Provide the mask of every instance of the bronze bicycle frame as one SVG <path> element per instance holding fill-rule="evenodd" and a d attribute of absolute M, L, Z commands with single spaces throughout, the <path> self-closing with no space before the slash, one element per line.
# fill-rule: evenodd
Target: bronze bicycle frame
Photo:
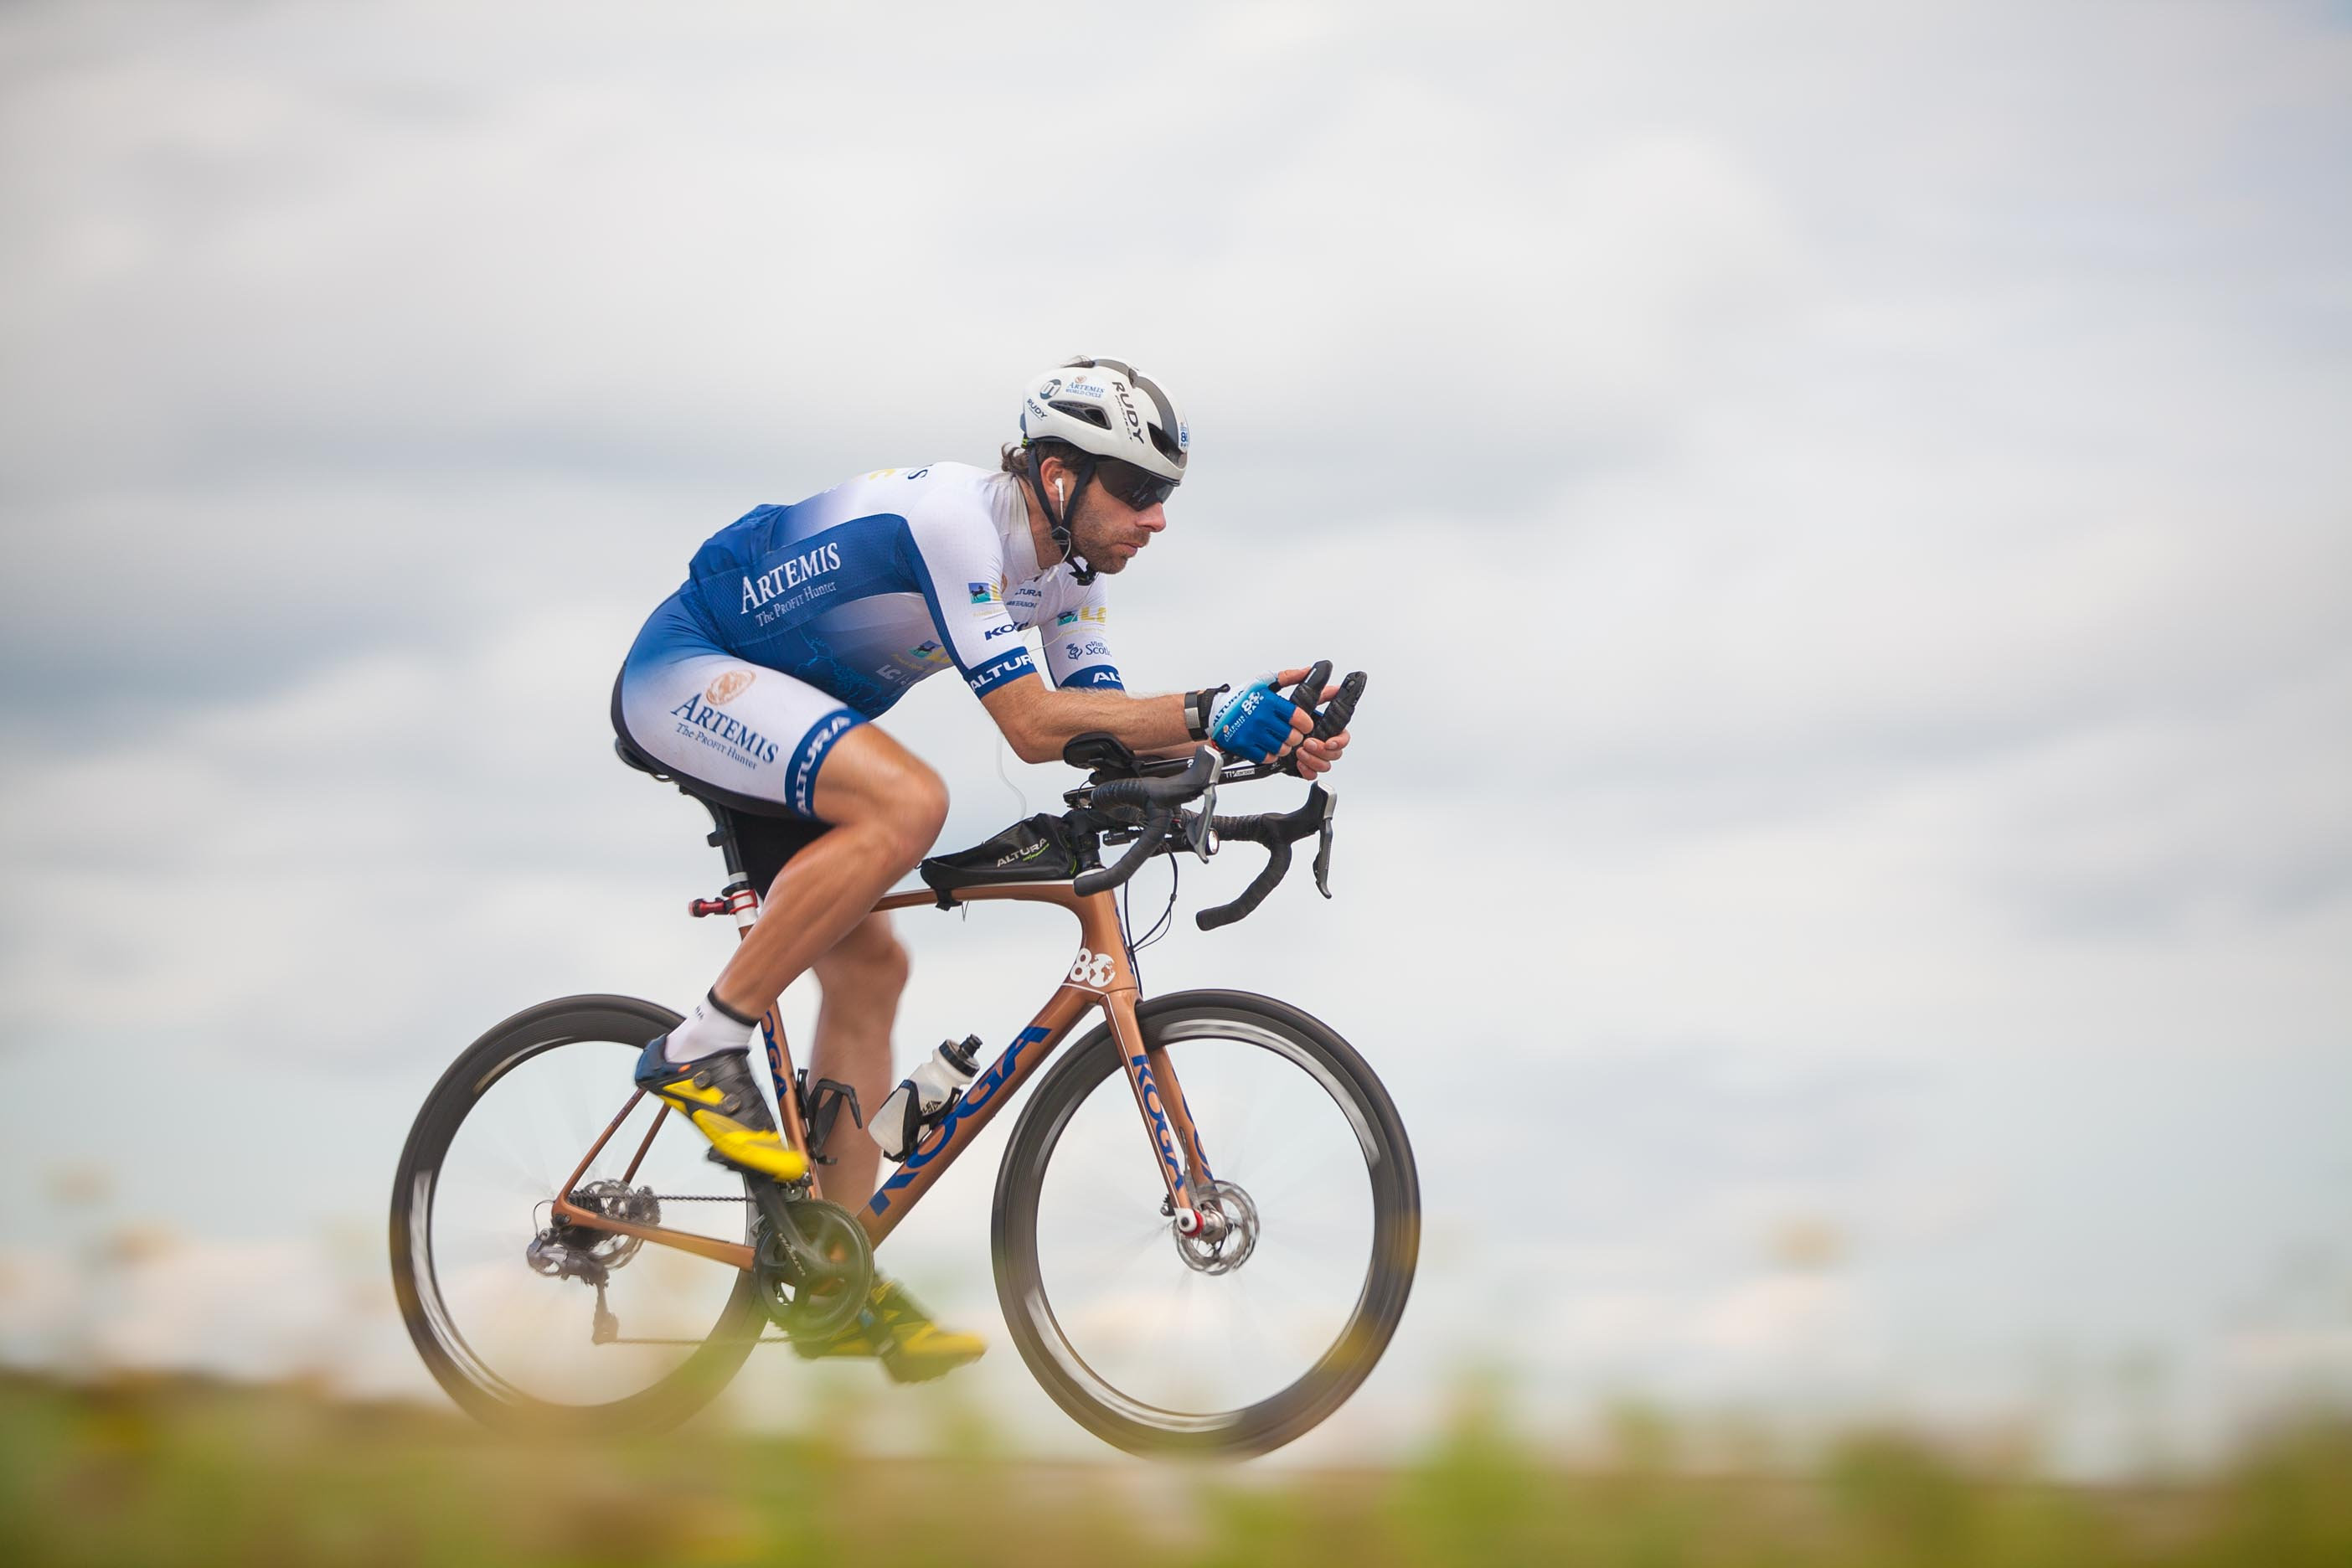
<path fill-rule="evenodd" d="M 855 1214 L 877 1248 L 1091 1008 L 1100 1008 L 1108 1024 L 1178 1224 L 1198 1213 L 1192 1190 L 1214 1178 L 1167 1053 L 1147 1043 L 1136 1012 L 1139 993 L 1111 891 L 1080 897 L 1068 882 L 982 885 L 940 895 L 927 889 L 891 894 L 876 904 L 875 912 L 1000 900 L 1054 904 L 1070 911 L 1078 921 L 1081 945 L 1077 960 L 1045 1005 Z M 554 1213 L 568 1225 L 635 1237 L 747 1269 L 753 1264 L 751 1247 L 696 1234 L 606 1217 L 570 1203 L 569 1195 L 644 1095 L 637 1090 L 587 1151 L 553 1201 Z M 771 1006 L 761 1021 L 780 1113 L 779 1130 L 792 1147 L 807 1154 L 805 1122 L 794 1085 L 794 1068 L 777 1010 Z M 758 917 L 758 897 L 748 886 L 730 886 L 724 907 L 738 918 L 740 938 Z M 629 1164 L 632 1176 L 667 1114 L 663 1107 Z M 822 1193 L 813 1161 L 811 1184 Z"/>

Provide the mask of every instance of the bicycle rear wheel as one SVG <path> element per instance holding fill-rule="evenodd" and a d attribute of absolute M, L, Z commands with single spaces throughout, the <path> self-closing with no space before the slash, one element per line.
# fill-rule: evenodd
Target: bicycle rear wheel
<path fill-rule="evenodd" d="M 646 1432 L 673 1425 L 706 1404 L 737 1372 L 766 1321 L 750 1275 L 666 1246 L 554 1226 L 551 1206 L 562 1184 L 630 1097 L 632 1062 L 645 1042 L 678 1023 L 677 1013 L 635 998 L 589 995 L 555 1000 L 519 1014 L 492 1029 L 460 1056 L 425 1100 L 403 1154 L 391 1205 L 391 1251 L 396 1294 L 410 1336 L 436 1380 L 468 1412 L 499 1428 L 584 1433 Z M 750 1203 L 743 1179 L 708 1163 L 701 1136 L 650 1098 L 640 1099 L 572 1190 L 593 1194 L 607 1212 L 739 1243 L 750 1237 Z"/>
<path fill-rule="evenodd" d="M 1418 1180 L 1403 1125 L 1377 1078 L 1346 1042 L 1308 1015 L 1272 999 L 1234 992 L 1190 992 L 1150 1000 L 1138 1010 L 1147 1041 L 1164 1050 L 1202 1138 L 1210 1173 L 1192 1172 L 1196 1190 L 1214 1191 L 1234 1228 L 1219 1249 L 1179 1237 L 1108 1025 L 1096 1028 L 1045 1077 L 1013 1131 L 1000 1171 L 993 1226 L 998 1290 L 1016 1347 L 1048 1394 L 1087 1429 L 1131 1453 L 1260 1454 L 1291 1441 L 1328 1416 L 1358 1388 L 1382 1354 L 1403 1313 L 1418 1256 Z"/>

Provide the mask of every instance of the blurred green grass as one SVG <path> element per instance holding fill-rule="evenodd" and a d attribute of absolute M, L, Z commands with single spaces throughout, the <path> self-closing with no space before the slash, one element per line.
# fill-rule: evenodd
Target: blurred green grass
<path fill-rule="evenodd" d="M 968 1424 L 940 1458 L 874 1458 L 818 1438 L 742 1436 L 711 1426 L 635 1444 L 535 1446 L 503 1440 L 437 1410 L 340 1401 L 310 1388 L 134 1376 L 76 1386 L 26 1374 L 0 1374 L 0 1563 L 28 1565 L 327 1564 L 679 1564 L 882 1561 L 898 1568 L 932 1564 L 1349 1565 L 1571 1563 L 1670 1568 L 1986 1564 L 1994 1568 L 2352 1564 L 2352 1419 L 2319 1416 L 2268 1433 L 2212 1476 L 2134 1487 L 2081 1488 L 2041 1480 L 2019 1458 L 1969 1460 L 1899 1430 L 1853 1432 L 1794 1473 L 1695 1474 L 1678 1461 L 1680 1434 L 1655 1414 L 1621 1412 L 1605 1453 L 1570 1464 L 1516 1437 L 1490 1405 L 1475 1400 L 1414 1458 L 1391 1468 L 1312 1472 L 985 1459 L 1000 1447 Z"/>

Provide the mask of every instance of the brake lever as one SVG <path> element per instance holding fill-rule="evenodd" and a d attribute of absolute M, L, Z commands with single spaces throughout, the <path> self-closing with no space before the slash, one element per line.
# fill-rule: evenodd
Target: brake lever
<path fill-rule="evenodd" d="M 1213 782 L 1199 798 L 1197 813 L 1183 823 L 1186 846 L 1204 863 L 1215 853 L 1220 842 L 1213 823 L 1216 796 L 1216 786 Z"/>
<path fill-rule="evenodd" d="M 1313 862 L 1313 871 L 1318 889 L 1327 900 L 1333 897 L 1328 883 L 1328 872 L 1334 837 L 1334 820 L 1337 804 L 1336 791 L 1328 786 L 1318 784 L 1317 788 L 1324 795 L 1324 807 L 1318 828 L 1318 847 Z"/>

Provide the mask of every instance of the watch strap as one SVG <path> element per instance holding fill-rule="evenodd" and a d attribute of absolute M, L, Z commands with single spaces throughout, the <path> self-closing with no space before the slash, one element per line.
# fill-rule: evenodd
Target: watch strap
<path fill-rule="evenodd" d="M 1214 688 L 1197 690 L 1186 694 L 1184 704 L 1188 736 L 1196 742 L 1208 740 L 1210 718 L 1214 698 L 1230 688 L 1223 684 Z"/>

